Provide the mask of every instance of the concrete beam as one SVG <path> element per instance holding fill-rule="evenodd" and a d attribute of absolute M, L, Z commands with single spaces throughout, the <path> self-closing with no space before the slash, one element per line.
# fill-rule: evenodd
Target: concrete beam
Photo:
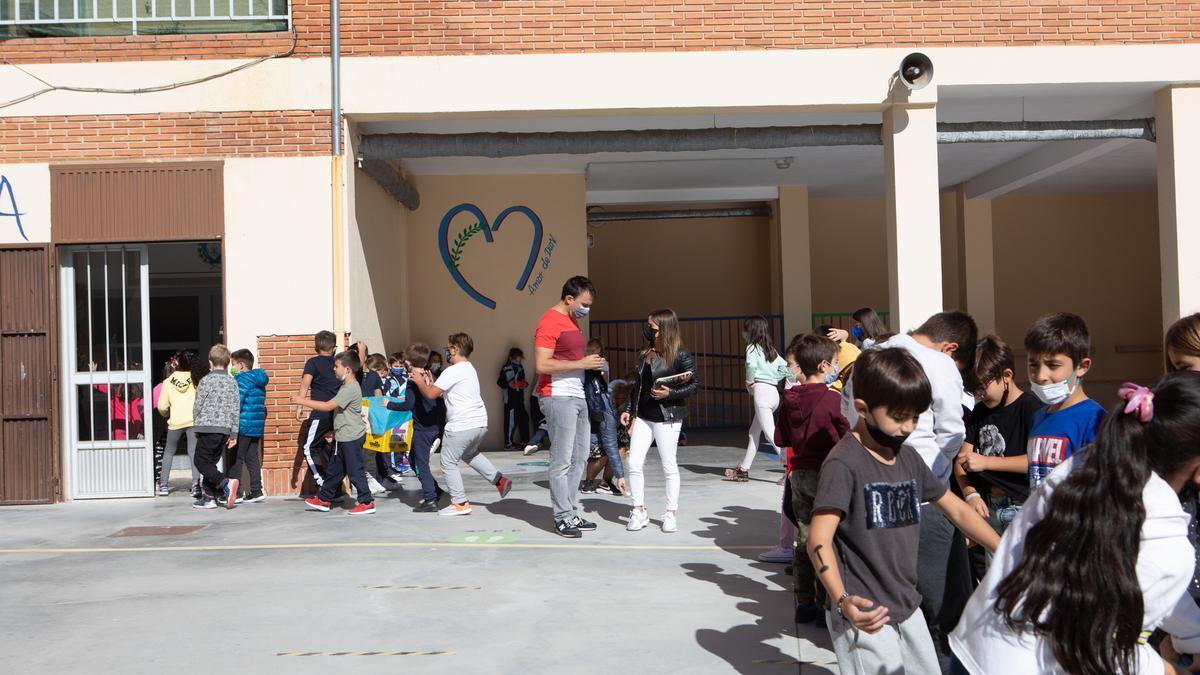
<path fill-rule="evenodd" d="M 416 189 L 407 180 L 403 173 L 386 161 L 380 160 L 364 159 L 361 163 L 362 170 L 382 187 L 396 200 L 410 210 L 416 210 L 420 204 L 420 196 Z"/>
<path fill-rule="evenodd" d="M 1136 141 L 1128 139 L 1108 139 L 1048 144 L 1016 159 L 989 170 L 968 181 L 965 185 L 966 197 L 970 199 L 993 199 L 1090 161 L 1119 149 Z"/>

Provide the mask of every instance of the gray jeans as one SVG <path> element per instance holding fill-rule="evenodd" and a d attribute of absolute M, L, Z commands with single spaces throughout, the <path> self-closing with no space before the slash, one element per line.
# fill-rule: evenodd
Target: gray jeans
<path fill-rule="evenodd" d="M 877 675 L 883 673 L 890 675 L 940 675 L 941 671 L 931 638 L 922 613 L 918 610 L 903 622 L 886 624 L 874 634 L 859 630 L 851 626 L 839 633 L 835 633 L 835 623 L 830 612 L 826 611 L 826 619 L 837 656 L 839 671 L 844 675 Z"/>
<path fill-rule="evenodd" d="M 187 452 L 191 465 L 192 481 L 199 480 L 200 474 L 194 462 L 197 440 L 196 434 L 193 427 L 189 427 L 182 429 L 168 430 L 166 439 L 159 486 L 168 485 L 171 470 L 177 446 L 186 432 Z"/>
<path fill-rule="evenodd" d="M 552 507 L 555 521 L 569 520 L 576 516 L 576 504 L 580 481 L 584 473 L 589 452 L 590 424 L 585 398 L 553 396 L 540 399 L 540 404 L 547 421 L 547 427 L 551 443 L 549 474 Z"/>
<path fill-rule="evenodd" d="M 494 484 L 498 480 L 499 472 L 484 455 L 480 454 L 480 446 L 487 429 L 482 427 L 475 429 L 457 432 L 447 430 L 444 434 L 441 450 L 441 465 L 446 483 L 452 502 L 460 504 L 468 501 L 459 465 L 460 461 L 467 463 L 482 476 Z"/>

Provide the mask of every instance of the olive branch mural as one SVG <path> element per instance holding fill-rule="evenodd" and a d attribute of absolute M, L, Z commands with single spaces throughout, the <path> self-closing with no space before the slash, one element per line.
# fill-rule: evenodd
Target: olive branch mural
<path fill-rule="evenodd" d="M 466 243 L 476 234 L 482 231 L 482 223 L 476 222 L 463 230 L 455 239 L 450 252 L 450 258 L 455 268 L 459 268 L 459 263 Z"/>

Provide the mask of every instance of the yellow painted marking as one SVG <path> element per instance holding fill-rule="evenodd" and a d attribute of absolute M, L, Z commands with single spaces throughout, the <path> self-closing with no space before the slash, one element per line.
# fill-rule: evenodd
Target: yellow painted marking
<path fill-rule="evenodd" d="M 771 545 L 721 547 L 710 545 L 685 545 L 681 546 L 653 545 L 538 543 L 517 543 L 499 544 L 444 542 L 348 542 L 342 543 L 247 544 L 239 545 L 148 546 L 136 547 L 0 548 L 0 554 L 79 554 L 102 553 L 183 552 L 251 551 L 258 550 L 339 549 L 453 548 L 528 549 L 603 550 L 684 551 L 718 552 L 746 550 L 767 550 Z"/>

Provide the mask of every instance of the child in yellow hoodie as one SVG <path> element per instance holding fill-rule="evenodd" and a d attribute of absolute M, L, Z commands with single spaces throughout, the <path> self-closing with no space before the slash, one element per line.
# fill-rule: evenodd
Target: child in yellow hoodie
<path fill-rule="evenodd" d="M 178 353 L 176 360 L 179 366 L 165 380 L 157 404 L 158 412 L 168 418 L 168 429 L 158 490 L 160 496 L 169 495 L 169 477 L 176 449 L 182 436 L 186 435 L 188 456 L 191 461 L 192 483 L 193 496 L 199 491 L 199 473 L 194 463 L 197 438 L 193 428 L 193 409 L 196 391 L 190 370 L 198 355 L 191 349 Z"/>

